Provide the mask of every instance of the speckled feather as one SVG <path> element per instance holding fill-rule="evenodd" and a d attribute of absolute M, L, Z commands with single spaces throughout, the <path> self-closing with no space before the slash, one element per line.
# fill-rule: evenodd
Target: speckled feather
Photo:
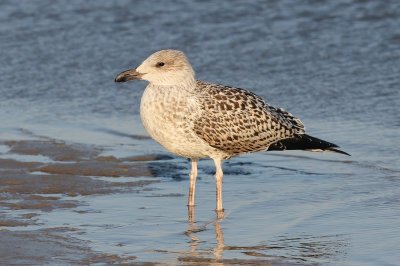
<path fill-rule="evenodd" d="M 258 96 L 248 91 L 243 89 L 197 81 L 196 87 L 202 110 L 201 115 L 195 122 L 194 126 L 194 130 L 198 136 L 207 142 L 212 147 L 217 148 L 226 152 L 232 156 L 244 153 L 264 150 L 268 149 L 269 145 L 283 139 L 289 138 L 295 135 L 304 133 L 304 126 L 301 121 L 288 112 L 282 109 L 273 107 L 269 105 Z"/>
<path fill-rule="evenodd" d="M 277 109 L 269 105 L 256 95 L 243 89 L 208 83 L 201 81 L 197 81 L 193 86 L 183 87 L 149 85 L 143 95 L 141 103 L 141 115 L 144 126 L 153 138 L 167 149 L 179 155 L 190 158 L 215 157 L 226 159 L 238 154 L 265 150 L 274 142 L 304 133 L 304 126 L 301 121 L 282 109 Z"/>
<path fill-rule="evenodd" d="M 264 150 L 291 150 L 295 149 L 310 150 L 328 150 L 342 152 L 335 149 L 336 145 L 307 135 L 303 124 L 300 120 L 285 110 L 273 107 L 265 102 L 258 96 L 244 89 L 209 83 L 195 79 L 195 74 L 189 62 L 184 53 L 174 50 L 161 50 L 151 55 L 135 70 L 124 71 L 117 76 L 116 81 L 123 82 L 132 79 L 142 79 L 150 81 L 141 99 L 141 116 L 144 126 L 150 135 L 154 139 L 168 150 L 180 156 L 195 159 L 210 157 L 216 160 L 226 159 L 239 154 Z"/>
<path fill-rule="evenodd" d="M 215 177 L 216 183 L 216 207 L 217 215 L 223 214 L 222 193 L 223 172 L 222 167 L 222 161 L 238 154 L 266 150 L 291 150 L 298 149 L 316 151 L 327 150 L 347 154 L 337 149 L 335 144 L 324 141 L 305 134 L 304 124 L 297 118 L 283 109 L 272 107 L 255 94 L 243 89 L 203 82 L 195 79 L 195 74 L 186 56 L 181 51 L 171 50 L 161 50 L 148 57 L 138 68 L 123 71 L 115 78 L 115 82 L 124 82 L 129 80 L 140 79 L 150 81 L 141 99 L 140 113 L 143 124 L 150 136 L 172 153 L 191 159 L 191 166 L 188 202 L 189 220 L 193 219 L 193 208 L 195 204 L 195 189 L 197 177 L 197 167 L 198 159 L 208 157 L 213 159 L 216 171 Z"/>

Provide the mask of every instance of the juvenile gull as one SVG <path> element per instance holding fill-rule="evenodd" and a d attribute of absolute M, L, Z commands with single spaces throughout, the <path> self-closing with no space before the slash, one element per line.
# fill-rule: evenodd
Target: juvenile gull
<path fill-rule="evenodd" d="M 287 150 L 329 151 L 345 154 L 336 145 L 305 134 L 305 128 L 301 121 L 285 110 L 273 107 L 265 102 L 258 96 L 246 90 L 197 80 L 191 65 L 183 52 L 175 50 L 161 50 L 149 56 L 139 67 L 121 72 L 115 79 L 116 82 L 141 79 L 149 82 L 141 98 L 140 113 L 143 124 L 151 137 L 171 152 L 191 160 L 190 185 L 188 200 L 188 206 L 194 206 L 195 188 L 197 176 L 197 163 L 200 158 L 210 157 L 214 160 L 216 171 L 216 211 L 223 211 L 222 196 L 222 188 L 223 172 L 221 166 L 223 160 L 245 153 L 259 151 L 274 150 L 278 151 Z"/>

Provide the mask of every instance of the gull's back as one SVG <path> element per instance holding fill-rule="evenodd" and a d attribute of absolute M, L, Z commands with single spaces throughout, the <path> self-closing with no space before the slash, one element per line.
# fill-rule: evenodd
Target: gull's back
<path fill-rule="evenodd" d="M 248 91 L 243 89 L 209 83 L 201 81 L 197 81 L 197 91 L 202 113 L 195 122 L 194 126 L 194 130 L 199 137 L 204 140 L 211 146 L 225 152 L 231 156 L 237 155 L 242 153 L 266 150 L 271 144 L 283 139 L 289 138 L 295 135 L 304 133 L 304 126 L 302 122 L 289 113 L 282 109 L 278 109 L 271 106 L 266 103 L 258 96 Z"/>

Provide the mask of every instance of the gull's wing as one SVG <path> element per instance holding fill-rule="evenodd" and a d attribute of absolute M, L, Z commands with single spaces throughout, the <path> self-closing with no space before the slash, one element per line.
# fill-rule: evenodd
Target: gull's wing
<path fill-rule="evenodd" d="M 199 118 L 194 122 L 194 130 L 198 136 L 208 143 L 212 147 L 217 148 L 233 155 L 248 152 L 264 150 L 268 148 L 271 144 L 283 139 L 289 138 L 297 134 L 304 134 L 304 126 L 302 122 L 291 114 L 282 109 L 273 107 L 264 102 L 261 98 L 254 94 L 243 89 L 208 83 L 201 81 L 197 81 L 197 90 L 200 95 L 199 100 L 202 107 L 202 111 Z"/>

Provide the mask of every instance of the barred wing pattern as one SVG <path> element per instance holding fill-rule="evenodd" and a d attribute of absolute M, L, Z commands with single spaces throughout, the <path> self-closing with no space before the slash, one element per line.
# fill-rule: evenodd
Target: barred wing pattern
<path fill-rule="evenodd" d="M 199 137 L 205 141 L 211 146 L 221 150 L 233 156 L 243 153 L 264 150 L 268 148 L 271 144 L 283 139 L 291 137 L 297 134 L 304 134 L 304 126 L 301 121 L 288 112 L 282 109 L 273 107 L 264 102 L 260 97 L 246 90 L 227 86 L 212 84 L 201 81 L 197 81 L 197 88 L 198 98 L 202 106 L 202 112 L 199 118 L 194 122 L 194 130 Z"/>

